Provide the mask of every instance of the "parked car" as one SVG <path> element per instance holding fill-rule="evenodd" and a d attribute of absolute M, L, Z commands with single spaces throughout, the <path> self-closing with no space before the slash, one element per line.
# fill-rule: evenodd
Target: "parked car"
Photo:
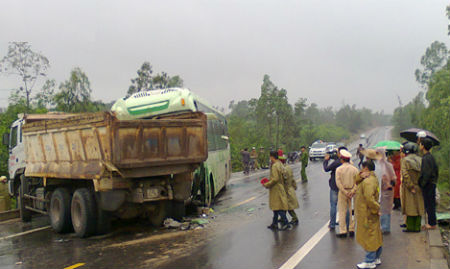
<path fill-rule="evenodd" d="M 325 157 L 327 144 L 322 142 L 320 143 L 313 143 L 310 148 L 309 155 L 310 160 L 322 159 Z"/>
<path fill-rule="evenodd" d="M 333 152 L 333 151 L 338 149 L 338 146 L 337 145 L 333 143 L 334 144 L 328 144 L 326 147 L 326 153 L 328 153 Z"/>

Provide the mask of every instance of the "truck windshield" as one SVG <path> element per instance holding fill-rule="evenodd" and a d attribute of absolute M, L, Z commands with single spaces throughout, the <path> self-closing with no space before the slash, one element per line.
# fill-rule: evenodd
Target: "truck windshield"
<path fill-rule="evenodd" d="M 11 133 L 10 144 L 10 148 L 12 148 L 16 147 L 17 143 L 18 126 L 16 126 L 12 128 Z"/>

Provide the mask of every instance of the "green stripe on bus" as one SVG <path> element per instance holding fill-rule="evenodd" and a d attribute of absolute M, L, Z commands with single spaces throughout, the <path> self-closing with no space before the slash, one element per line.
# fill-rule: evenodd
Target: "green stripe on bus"
<path fill-rule="evenodd" d="M 137 106 L 132 107 L 128 108 L 128 112 L 132 115 L 137 115 L 146 113 L 153 112 L 166 109 L 169 107 L 169 101 L 164 101 L 164 102 L 149 104 Z M 145 108 L 152 105 L 154 105 L 153 107 Z M 140 109 L 138 108 L 143 107 Z"/>

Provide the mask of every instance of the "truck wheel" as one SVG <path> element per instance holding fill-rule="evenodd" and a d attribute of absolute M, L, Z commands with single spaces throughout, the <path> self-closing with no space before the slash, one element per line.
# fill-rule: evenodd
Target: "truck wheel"
<path fill-rule="evenodd" d="M 71 209 L 71 196 L 69 192 L 66 188 L 57 188 L 53 193 L 51 197 L 50 204 L 49 213 L 51 226 L 56 232 L 61 233 L 69 232 L 72 230 Z"/>
<path fill-rule="evenodd" d="M 151 224 L 156 227 L 160 227 L 162 224 L 167 215 L 167 202 L 165 201 L 161 201 L 156 204 L 156 208 L 152 213 L 151 211 L 150 220 Z"/>
<path fill-rule="evenodd" d="M 32 213 L 31 211 L 25 208 L 26 203 L 25 201 L 24 194 L 28 194 L 28 183 L 23 173 L 20 177 L 19 196 L 18 203 L 19 205 L 20 215 L 22 222 L 29 222 L 31 221 Z"/>
<path fill-rule="evenodd" d="M 75 191 L 72 199 L 71 206 L 71 215 L 73 227 L 75 232 L 76 236 L 81 237 L 86 237 L 91 235 L 95 233 L 97 228 L 97 208 L 93 192 L 86 188 L 80 188 Z"/>

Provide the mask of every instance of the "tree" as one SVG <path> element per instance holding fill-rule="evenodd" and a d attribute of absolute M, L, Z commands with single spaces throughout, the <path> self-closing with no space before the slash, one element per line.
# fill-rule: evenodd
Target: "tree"
<path fill-rule="evenodd" d="M 162 72 L 152 76 L 153 72 L 151 64 L 148 62 L 144 62 L 141 67 L 137 72 L 138 76 L 131 80 L 132 84 L 129 88 L 127 93 L 127 97 L 137 92 L 151 90 L 156 89 L 160 89 L 178 87 L 183 87 L 183 81 L 180 76 L 176 75 L 177 76 L 170 77 L 166 72 Z"/>
<path fill-rule="evenodd" d="M 183 79 L 178 75 L 176 75 L 174 76 L 169 78 L 168 87 L 183 87 L 184 83 Z"/>
<path fill-rule="evenodd" d="M 154 89 L 153 88 L 153 84 L 152 75 L 153 72 L 151 64 L 148 62 L 144 62 L 140 68 L 137 72 L 137 77 L 133 79 L 131 79 L 132 85 L 131 84 L 128 90 L 127 95 L 127 96 L 131 96 L 133 94 L 137 92 Z"/>
<path fill-rule="evenodd" d="M 264 75 L 263 82 L 261 86 L 261 94 L 255 105 L 255 109 L 256 117 L 258 128 L 263 135 L 265 133 L 266 139 L 272 144 L 272 137 L 273 125 L 275 109 L 273 105 L 273 96 L 276 89 L 275 85 L 273 84 L 268 75 Z"/>
<path fill-rule="evenodd" d="M 55 101 L 57 110 L 68 112 L 78 112 L 87 111 L 87 109 L 91 104 L 91 97 L 90 95 L 92 91 L 90 87 L 90 83 L 87 76 L 80 68 L 76 67 L 71 71 L 70 78 L 64 82 L 60 84 L 59 88 L 60 92 L 55 95 Z"/>
<path fill-rule="evenodd" d="M 450 21 L 450 5 L 446 7 L 446 11 L 447 17 Z M 448 26 L 448 35 L 450 35 L 450 23 Z"/>
<path fill-rule="evenodd" d="M 448 56 L 448 51 L 444 42 L 434 41 L 426 50 L 425 54 L 421 58 L 420 62 L 422 66 L 422 69 L 416 69 L 415 73 L 416 79 L 422 86 L 422 87 L 426 87 L 429 83 L 430 79 L 436 71 L 443 67 L 443 65 L 447 62 Z"/>
<path fill-rule="evenodd" d="M 54 104 L 54 97 L 56 85 L 56 81 L 52 79 L 50 80 L 46 80 L 40 92 L 36 94 L 35 100 L 38 107 L 47 108 L 47 109 L 51 108 Z"/>
<path fill-rule="evenodd" d="M 30 111 L 31 93 L 40 75 L 41 76 L 46 76 L 47 69 L 49 68 L 49 62 L 47 58 L 41 54 L 33 51 L 28 43 L 29 42 L 11 42 L 8 47 L 7 55 L 0 61 L 0 73 L 4 73 L 8 75 L 16 75 L 20 77 L 22 81 L 22 84 L 17 91 L 17 94 L 23 96 L 26 100 L 26 111 Z"/>

